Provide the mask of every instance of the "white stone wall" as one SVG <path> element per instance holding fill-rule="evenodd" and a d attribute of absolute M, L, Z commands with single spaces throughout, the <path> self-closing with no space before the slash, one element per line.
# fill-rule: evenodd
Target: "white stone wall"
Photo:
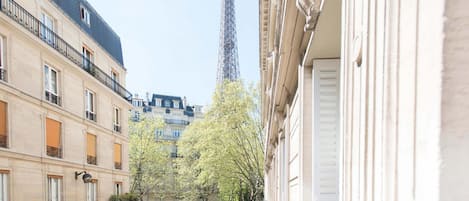
<path fill-rule="evenodd" d="M 0 170 L 10 170 L 10 200 L 20 201 L 33 200 L 46 200 L 46 190 L 47 175 L 57 175 L 63 177 L 63 200 L 86 200 L 85 185 L 81 179 L 75 180 L 74 171 L 88 171 L 98 182 L 98 200 L 107 200 L 114 191 L 113 186 L 115 182 L 123 182 L 123 191 L 128 191 L 129 185 L 128 137 L 127 112 L 131 107 L 129 103 L 42 41 L 2 13 L 0 13 L 0 35 L 4 37 L 6 54 L 5 58 L 8 81 L 0 83 L 0 100 L 8 103 L 8 124 L 9 148 L 0 148 Z M 81 49 L 82 44 L 92 47 L 95 52 L 95 63 L 105 72 L 110 73 L 112 69 L 119 71 L 121 84 L 125 86 L 125 70 L 118 64 L 100 47 L 49 1 L 42 0 L 28 1 L 17 1 L 22 6 L 37 17 L 42 10 L 46 11 L 56 19 L 56 28 L 59 35 L 77 49 Z M 51 118 L 62 123 L 62 139 L 63 157 L 59 159 L 47 156 L 45 145 L 45 118 Z M 62 99 L 61 107 L 46 101 L 44 97 L 44 64 L 48 64 L 59 71 L 59 94 Z M 97 123 L 85 119 L 85 101 L 84 94 L 87 87 L 96 93 Z M 88 165 L 86 161 L 86 133 L 91 133 L 97 135 L 97 165 Z M 122 143 L 122 170 L 115 170 L 113 160 L 113 143 Z M 112 118 L 114 105 L 121 109 L 121 133 L 113 132 L 113 125 Z"/>

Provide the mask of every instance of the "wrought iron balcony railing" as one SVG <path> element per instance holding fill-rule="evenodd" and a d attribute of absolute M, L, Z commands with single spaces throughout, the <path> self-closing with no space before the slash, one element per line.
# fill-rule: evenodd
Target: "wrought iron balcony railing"
<path fill-rule="evenodd" d="M 86 111 L 85 114 L 86 118 L 92 121 L 96 121 L 95 122 L 97 121 L 96 116 L 96 114 L 95 113 L 90 111 Z"/>
<path fill-rule="evenodd" d="M 116 124 L 114 124 L 114 130 L 115 132 L 119 132 L 120 134 L 121 130 L 121 126 Z"/>
<path fill-rule="evenodd" d="M 114 168 L 117 169 L 122 169 L 122 163 L 118 162 L 114 162 Z"/>
<path fill-rule="evenodd" d="M 61 100 L 60 96 L 58 96 L 50 92 L 46 91 L 45 92 L 45 99 L 50 102 L 57 105 L 61 106 Z"/>
<path fill-rule="evenodd" d="M 47 146 L 47 155 L 52 157 L 61 158 L 62 158 L 62 149 L 60 148 L 55 147 L 51 146 Z"/>
<path fill-rule="evenodd" d="M 3 82 L 7 82 L 6 71 L 4 68 L 0 68 L 0 80 L 5 81 Z"/>
<path fill-rule="evenodd" d="M 88 155 L 87 156 L 87 162 L 88 164 L 97 165 L 97 157 L 96 156 Z"/>
<path fill-rule="evenodd" d="M 77 50 L 70 45 L 51 29 L 50 29 L 26 10 L 13 0 L 0 0 L 1 12 L 5 14 L 43 41 L 51 47 L 77 65 L 100 82 L 128 101 L 131 102 L 132 94 L 87 58 L 86 58 Z"/>

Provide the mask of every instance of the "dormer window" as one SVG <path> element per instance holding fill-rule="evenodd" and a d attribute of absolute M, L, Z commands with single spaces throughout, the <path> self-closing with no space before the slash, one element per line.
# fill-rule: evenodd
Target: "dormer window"
<path fill-rule="evenodd" d="M 175 108 L 179 108 L 179 101 L 173 101 L 174 107 Z"/>
<path fill-rule="evenodd" d="M 88 9 L 83 6 L 81 6 L 80 11 L 81 20 L 87 25 L 90 26 L 90 13 Z"/>
<path fill-rule="evenodd" d="M 164 107 L 171 107 L 171 102 L 169 100 L 165 100 L 164 103 Z"/>
<path fill-rule="evenodd" d="M 157 99 L 159 98 L 155 99 L 155 102 L 156 106 L 161 107 L 161 99 Z"/>

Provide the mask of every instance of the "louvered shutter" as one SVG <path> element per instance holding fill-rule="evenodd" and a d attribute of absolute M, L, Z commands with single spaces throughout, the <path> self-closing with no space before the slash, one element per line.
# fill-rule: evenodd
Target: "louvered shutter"
<path fill-rule="evenodd" d="M 315 106 L 314 110 L 315 120 L 314 148 L 315 154 L 314 169 L 315 197 L 317 201 L 339 201 L 338 191 L 339 173 L 339 84 L 339 68 L 340 64 L 339 60 L 318 60 L 313 63 L 314 79 L 314 86 Z"/>

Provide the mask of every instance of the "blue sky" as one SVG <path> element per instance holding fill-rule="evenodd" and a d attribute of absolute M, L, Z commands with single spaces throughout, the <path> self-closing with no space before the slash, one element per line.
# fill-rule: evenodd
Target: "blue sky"
<path fill-rule="evenodd" d="M 117 33 L 120 37 L 123 46 L 124 64 L 127 69 L 127 89 L 142 96 L 147 92 L 179 96 L 186 96 L 190 104 L 200 104 L 205 105 L 210 103 L 212 93 L 215 87 L 218 52 L 221 0 L 135 0 L 131 1 L 125 0 L 87 0 Z M 238 43 L 238 47 L 241 75 L 242 79 L 248 82 L 257 82 L 259 78 L 258 45 L 258 0 L 235 0 L 236 8 Z"/>

